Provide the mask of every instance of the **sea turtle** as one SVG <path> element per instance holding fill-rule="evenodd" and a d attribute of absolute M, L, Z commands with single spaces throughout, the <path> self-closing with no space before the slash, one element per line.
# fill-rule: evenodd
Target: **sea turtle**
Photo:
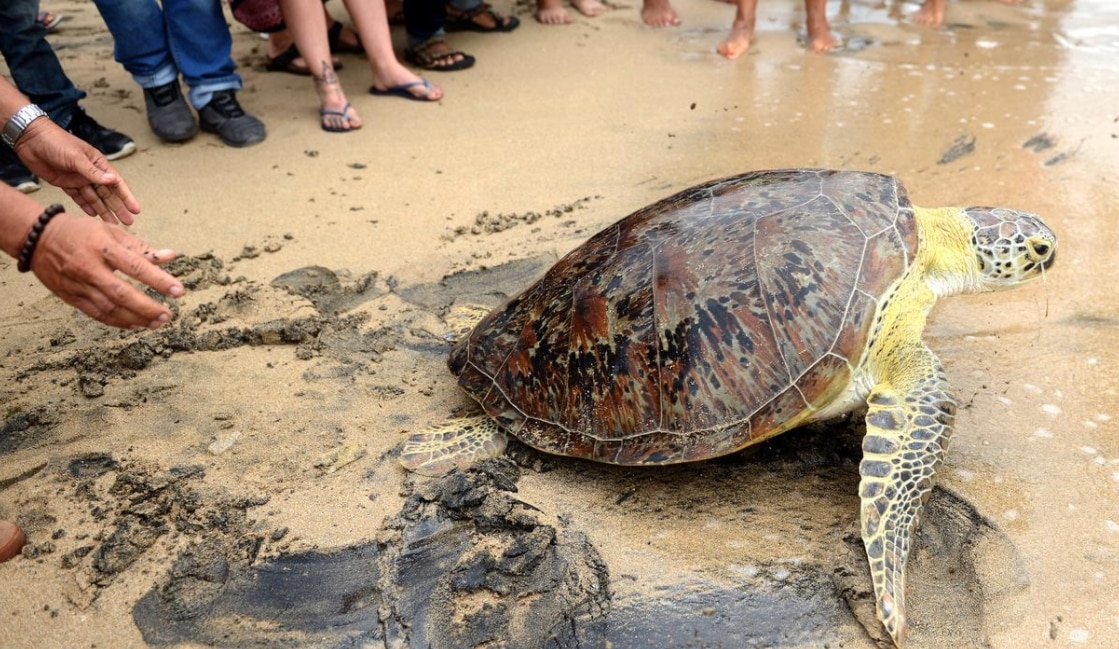
<path fill-rule="evenodd" d="M 864 406 L 867 410 L 860 475 L 861 527 L 877 602 L 878 618 L 899 647 L 906 636 L 904 572 L 919 514 L 951 434 L 956 405 L 940 362 L 920 337 L 928 314 L 938 296 L 1009 288 L 1043 275 L 1055 259 L 1056 237 L 1037 215 L 1012 209 L 979 207 L 927 209 L 912 206 L 901 181 L 886 175 L 849 171 L 795 169 L 752 172 L 695 186 L 638 211 L 603 230 L 555 264 L 540 280 L 480 320 L 451 350 L 449 364 L 461 387 L 480 403 L 486 414 L 412 435 L 403 445 L 401 463 L 421 473 L 436 474 L 503 451 L 507 433 L 545 452 L 622 465 L 655 465 L 701 460 L 727 454 L 809 422 L 829 419 Z"/>

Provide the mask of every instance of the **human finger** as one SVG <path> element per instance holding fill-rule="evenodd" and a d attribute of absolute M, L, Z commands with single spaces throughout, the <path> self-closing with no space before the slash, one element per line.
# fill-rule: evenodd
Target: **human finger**
<path fill-rule="evenodd" d="M 141 206 L 125 181 L 105 159 L 101 158 L 97 161 L 91 161 L 91 167 L 87 175 L 90 179 L 92 184 L 102 188 L 97 191 L 98 195 L 108 206 L 119 220 L 126 225 L 130 225 L 133 221 L 133 216 L 140 214 Z"/>
<path fill-rule="evenodd" d="M 171 312 L 166 307 L 155 302 L 116 275 L 105 269 L 101 272 L 81 279 L 73 277 L 59 277 L 57 282 L 53 282 L 52 289 L 62 300 L 96 321 L 110 326 L 128 329 L 151 327 L 156 323 L 170 322 Z M 134 310 L 130 305 L 130 293 L 138 294 L 138 299 L 149 301 L 156 309 L 148 312 Z"/>
<path fill-rule="evenodd" d="M 62 189 L 74 202 L 84 212 L 89 216 L 98 217 L 95 207 L 90 202 L 88 198 L 82 193 L 81 188 L 75 188 L 69 187 Z"/>
<path fill-rule="evenodd" d="M 175 251 L 168 249 L 156 250 L 121 229 L 117 234 L 118 238 L 122 244 L 119 253 L 113 255 L 110 250 L 104 253 L 113 269 L 121 272 L 128 276 L 149 286 L 166 296 L 173 297 L 180 297 L 186 292 L 181 282 L 176 278 L 160 268 L 159 265 L 174 259 Z"/>
<path fill-rule="evenodd" d="M 114 326 L 125 328 L 149 328 L 154 329 L 170 322 L 174 316 L 169 307 L 153 299 L 139 288 L 108 269 L 91 276 L 88 282 L 75 293 L 89 303 L 89 310 L 82 310 L 98 321 Z M 110 261 L 110 268 L 115 265 L 121 265 Z"/>
<path fill-rule="evenodd" d="M 126 329 L 148 328 L 155 329 L 171 321 L 172 315 L 170 310 L 147 297 L 135 287 L 112 275 L 115 280 L 86 295 L 71 296 L 69 303 L 93 319 L 110 326 Z M 153 304 L 157 309 L 145 308 L 144 301 Z M 139 310 L 130 305 L 140 305 Z"/>
<path fill-rule="evenodd" d="M 117 194 L 114 186 L 106 185 L 91 184 L 81 188 L 82 199 L 94 210 L 92 216 L 97 216 L 111 224 L 121 223 L 125 225 L 131 225 L 134 221 L 131 214 L 128 210 L 122 197 Z"/>
<path fill-rule="evenodd" d="M 140 214 L 140 205 L 131 192 L 127 184 L 121 179 L 114 183 L 94 186 L 95 192 L 107 209 L 117 220 L 125 225 L 131 225 L 134 221 L 134 216 Z"/>

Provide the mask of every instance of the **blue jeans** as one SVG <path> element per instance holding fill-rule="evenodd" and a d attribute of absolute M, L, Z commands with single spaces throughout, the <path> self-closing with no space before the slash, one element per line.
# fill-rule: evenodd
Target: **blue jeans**
<path fill-rule="evenodd" d="M 232 38 L 223 13 L 222 0 L 163 0 L 162 5 L 156 0 L 93 0 L 114 38 L 114 56 L 143 88 L 152 88 L 176 82 L 180 73 L 189 88 L 190 103 L 198 110 L 210 102 L 213 93 L 220 90 L 240 90 L 243 81 L 235 71 L 236 66 L 231 56 Z"/>
<path fill-rule="evenodd" d="M 482 4 L 483 0 L 404 0 L 403 5 L 406 32 L 408 36 L 408 47 L 414 47 L 435 36 L 445 36 L 444 24 L 446 19 L 446 6 L 449 5 L 461 12 L 468 12 L 474 10 Z"/>
<path fill-rule="evenodd" d="M 55 123 L 64 128 L 68 126 L 80 100 L 87 95 L 77 88 L 66 75 L 55 53 L 45 38 L 47 30 L 36 22 L 40 0 L 0 0 L 0 50 L 9 67 L 12 79 L 19 90 L 46 112 Z"/>

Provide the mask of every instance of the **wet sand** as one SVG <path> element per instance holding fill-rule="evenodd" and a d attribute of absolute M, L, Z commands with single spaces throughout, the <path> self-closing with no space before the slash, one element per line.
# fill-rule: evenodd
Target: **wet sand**
<path fill-rule="evenodd" d="M 447 89 L 434 106 L 363 95 L 370 76 L 359 58 L 347 57 L 341 76 L 366 125 L 360 132 L 335 136 L 318 130 L 316 101 L 308 79 L 262 71 L 263 41 L 235 24 L 235 55 L 246 83 L 241 102 L 268 124 L 269 138 L 262 146 L 234 151 L 205 134 L 182 146 L 162 145 L 145 128 L 142 94 L 111 57 L 111 41 L 91 4 L 67 0 L 48 6 L 72 17 L 52 40 L 96 119 L 132 134 L 141 150 L 118 164 L 145 208 L 134 230 L 152 243 L 176 248 L 189 293 L 177 303 L 179 321 L 160 333 L 122 334 L 86 321 L 0 259 L 3 424 L 0 433 L 0 518 L 19 521 L 31 538 L 27 555 L 1 565 L 0 635 L 7 646 L 146 646 L 133 609 L 144 596 L 191 574 L 200 594 L 221 590 L 221 571 L 202 578 L 191 558 L 207 543 L 220 545 L 227 570 L 251 570 L 302 553 L 369 545 L 398 514 L 417 486 L 397 465 L 392 453 L 407 432 L 471 408 L 445 368 L 444 314 L 456 302 L 498 303 L 601 227 L 661 197 L 702 181 L 753 169 L 821 165 L 900 175 L 917 205 L 1009 205 L 1041 213 L 1061 238 L 1059 261 L 1044 282 L 1008 293 L 948 299 L 937 306 L 926 333 L 964 404 L 934 499 L 945 512 L 920 543 L 911 580 L 911 647 L 1109 647 L 1118 636 L 1119 466 L 1115 280 L 1119 107 L 1118 11 L 1106 0 L 1029 2 L 1024 8 L 977 0 L 950 2 L 945 29 L 920 29 L 903 19 L 912 3 L 830 3 L 829 15 L 848 48 L 827 56 L 808 55 L 796 41 L 804 22 L 800 3 L 760 3 L 758 35 L 749 54 L 732 63 L 713 54 L 734 10 L 711 0 L 677 0 L 683 27 L 652 31 L 630 5 L 559 29 L 537 26 L 518 3 L 525 26 L 509 35 L 454 35 L 451 42 L 480 59 L 472 71 L 428 75 Z M 843 539 L 856 531 L 858 430 L 805 431 L 725 461 L 661 470 L 620 469 L 527 454 L 514 494 L 552 527 L 584 536 L 609 572 L 610 601 L 638 631 L 613 636 L 614 646 L 644 646 L 640 626 L 670 620 L 692 634 L 672 646 L 743 646 L 760 638 L 777 646 L 875 646 L 840 597 L 870 586 Z M 672 616 L 642 604 L 673 599 L 686 602 Z M 741 601 L 760 582 L 777 604 Z M 958 580 L 936 571 L 962 556 Z M 44 204 L 65 198 L 49 187 L 35 195 Z M 260 623 L 239 635 L 242 644 L 267 631 Z"/>

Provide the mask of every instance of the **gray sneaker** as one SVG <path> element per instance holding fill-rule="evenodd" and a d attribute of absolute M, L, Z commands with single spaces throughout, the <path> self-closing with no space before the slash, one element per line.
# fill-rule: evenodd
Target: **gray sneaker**
<path fill-rule="evenodd" d="M 172 142 L 186 141 L 198 133 L 198 126 L 191 109 L 184 98 L 178 80 L 166 85 L 144 89 L 145 102 L 148 120 L 152 131 L 162 140 Z"/>
<path fill-rule="evenodd" d="M 224 144 L 235 147 L 244 147 L 256 144 L 264 140 L 266 135 L 265 126 L 261 121 L 245 112 L 239 104 L 234 90 L 221 90 L 213 93 L 211 101 L 198 112 L 202 130 L 220 135 Z"/>

